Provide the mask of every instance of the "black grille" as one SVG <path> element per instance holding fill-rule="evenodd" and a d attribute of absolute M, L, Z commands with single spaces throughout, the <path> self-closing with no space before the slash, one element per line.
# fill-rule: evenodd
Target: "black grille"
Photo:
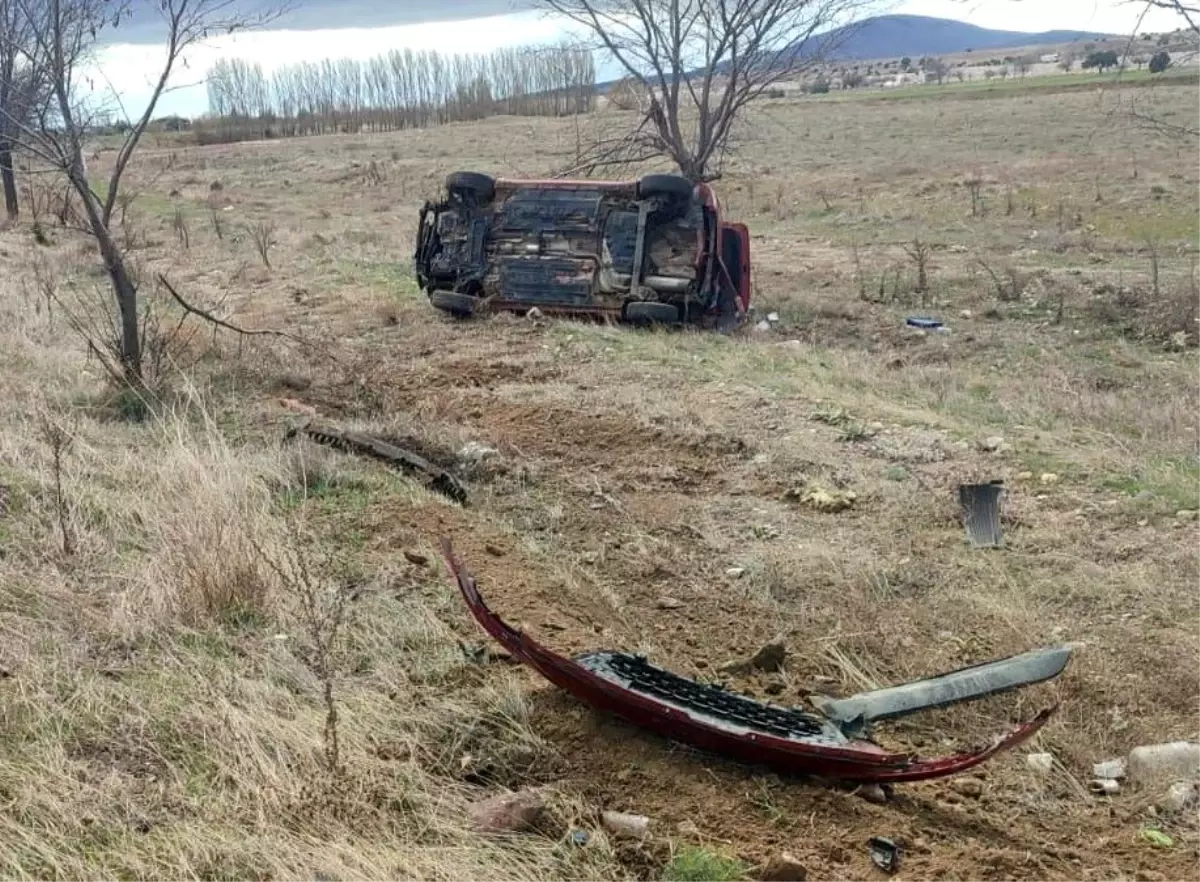
<path fill-rule="evenodd" d="M 644 657 L 620 653 L 594 653 L 577 658 L 579 663 L 596 672 L 609 671 L 628 682 L 633 691 L 678 705 L 728 723 L 743 726 L 784 738 L 810 738 L 814 736 L 832 736 L 821 718 L 798 710 L 763 704 L 748 697 L 728 692 L 720 687 L 691 680 L 649 664 Z"/>

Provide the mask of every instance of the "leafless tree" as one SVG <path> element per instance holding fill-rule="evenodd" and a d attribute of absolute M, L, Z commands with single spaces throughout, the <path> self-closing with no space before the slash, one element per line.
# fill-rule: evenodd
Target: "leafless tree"
<path fill-rule="evenodd" d="M 124 250 L 113 228 L 114 212 L 120 201 L 125 173 L 182 56 L 191 47 L 214 34 L 228 33 L 272 20 L 283 8 L 251 14 L 240 13 L 234 0 L 157 0 L 153 3 L 135 3 L 131 0 L 8 0 L 26 24 L 29 42 L 24 54 L 40 63 L 51 98 L 48 111 L 34 124 L 8 111 L 3 119 L 16 134 L 13 143 L 63 176 L 80 199 L 83 213 L 82 231 L 93 237 L 105 265 L 119 315 L 120 342 L 119 362 L 107 368 L 137 386 L 142 384 L 142 354 L 137 283 Z M 136 15 L 158 14 L 164 31 L 163 61 L 146 105 L 135 118 L 126 113 L 119 94 L 111 98 L 128 127 L 103 186 L 94 185 L 84 162 L 85 140 L 100 114 L 112 111 L 93 95 L 83 95 L 81 62 L 106 33 Z"/>
<path fill-rule="evenodd" d="M 218 59 L 206 76 L 210 118 L 200 122 L 195 134 L 203 142 L 367 129 L 375 131 L 479 119 L 494 113 L 533 115 L 562 115 L 588 112 L 595 94 L 595 66 L 592 52 L 568 43 L 553 46 L 533 48 L 509 47 L 478 55 L 443 55 L 433 50 L 394 50 L 363 62 L 345 58 L 318 63 L 302 62 L 277 67 L 268 77 L 256 63 L 236 58 Z"/>
<path fill-rule="evenodd" d="M 0 181 L 4 194 L 6 214 L 9 222 L 15 221 L 19 213 L 18 191 L 13 162 L 13 146 L 19 132 L 18 123 L 30 126 L 45 109 L 47 96 L 44 60 L 38 52 L 32 36 L 37 21 L 27 14 L 20 0 L 0 0 Z"/>
<path fill-rule="evenodd" d="M 542 6 L 584 28 L 594 42 L 593 48 L 608 55 L 645 92 L 646 104 L 641 122 L 633 131 L 599 143 L 576 171 L 591 171 L 600 166 L 667 156 L 683 174 L 697 181 L 716 177 L 735 124 L 749 106 L 773 85 L 819 65 L 849 34 L 859 12 L 870 5 L 868 0 L 539 0 Z"/>

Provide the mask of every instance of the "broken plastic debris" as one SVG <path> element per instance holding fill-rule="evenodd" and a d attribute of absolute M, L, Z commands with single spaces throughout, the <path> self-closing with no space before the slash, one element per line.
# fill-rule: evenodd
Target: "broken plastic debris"
<path fill-rule="evenodd" d="M 1120 792 L 1120 785 L 1118 781 L 1108 778 L 1096 778 L 1091 781 L 1089 785 L 1090 792 L 1097 795 L 1114 795 Z"/>
<path fill-rule="evenodd" d="M 1031 754 L 1024 758 L 1028 766 L 1036 772 L 1048 774 L 1054 770 L 1054 755 L 1050 754 Z"/>
<path fill-rule="evenodd" d="M 962 509 L 968 539 L 974 548 L 1003 548 L 1000 512 L 1000 501 L 1004 492 L 1003 481 L 997 480 L 984 484 L 963 484 L 958 487 L 959 502 Z"/>
<path fill-rule="evenodd" d="M 899 867 L 899 849 L 891 839 L 884 837 L 872 837 L 869 841 L 869 852 L 872 862 L 880 869 L 889 874 L 895 873 Z"/>
<path fill-rule="evenodd" d="M 1167 848 L 1173 847 L 1174 843 L 1173 839 L 1167 834 L 1160 830 L 1148 828 L 1141 829 L 1141 836 L 1155 846 Z"/>
<path fill-rule="evenodd" d="M 938 333 L 949 333 L 950 329 L 939 320 L 926 317 L 911 316 L 906 318 L 905 323 L 907 326 L 922 330 L 934 331 Z"/>

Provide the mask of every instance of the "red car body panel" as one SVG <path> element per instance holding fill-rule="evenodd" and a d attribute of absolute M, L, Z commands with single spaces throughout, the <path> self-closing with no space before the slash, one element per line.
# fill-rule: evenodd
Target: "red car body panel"
<path fill-rule="evenodd" d="M 505 622 L 488 608 L 473 578 L 454 554 L 449 540 L 442 540 L 443 556 L 468 607 L 480 626 L 518 660 L 595 709 L 611 713 L 663 737 L 751 763 L 764 765 L 784 772 L 863 782 L 907 782 L 940 777 L 968 770 L 1000 752 L 1015 747 L 1037 733 L 1055 710 L 1050 707 L 981 749 L 934 759 L 922 759 L 910 754 L 888 751 L 869 741 L 849 738 L 841 746 L 775 736 L 764 732 L 736 731 L 705 717 L 626 688 L 545 647 Z"/>

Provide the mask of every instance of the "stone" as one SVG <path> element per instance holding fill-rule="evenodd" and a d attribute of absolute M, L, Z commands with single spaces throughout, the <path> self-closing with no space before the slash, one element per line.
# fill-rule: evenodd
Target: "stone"
<path fill-rule="evenodd" d="M 1029 768 L 1037 772 L 1045 774 L 1051 772 L 1054 766 L 1054 759 L 1052 754 L 1048 753 L 1034 753 L 1026 756 L 1026 763 Z"/>
<path fill-rule="evenodd" d="M 1093 775 L 1097 778 L 1118 780 L 1126 777 L 1127 765 L 1125 758 L 1117 758 L 1093 764 Z"/>
<path fill-rule="evenodd" d="M 478 464 L 490 458 L 498 455 L 499 451 L 495 448 L 489 447 L 478 442 L 470 441 L 459 450 L 458 455 L 459 460 L 468 463 Z"/>
<path fill-rule="evenodd" d="M 525 317 L 530 320 L 535 321 L 543 318 L 544 316 L 543 312 L 538 307 L 534 306 L 527 311 Z"/>
<path fill-rule="evenodd" d="M 1185 521 L 1194 521 L 1200 519 L 1200 510 L 1180 510 L 1176 512 L 1175 516 L 1178 520 Z"/>
<path fill-rule="evenodd" d="M 601 815 L 601 824 L 605 830 L 617 839 L 644 839 L 647 835 L 649 824 L 649 818 L 645 816 L 613 811 L 603 811 Z"/>
<path fill-rule="evenodd" d="M 472 803 L 467 810 L 471 827 L 480 832 L 490 833 L 517 832 L 529 829 L 539 820 L 546 806 L 544 797 L 540 791 L 530 788 L 525 788 L 515 792 L 501 794 Z"/>
<path fill-rule="evenodd" d="M 768 862 L 762 870 L 758 877 L 763 882 L 807 882 L 807 869 L 797 858 L 785 851 Z"/>
<path fill-rule="evenodd" d="M 856 792 L 858 796 L 867 801 L 876 804 L 884 804 L 888 802 L 888 795 L 882 786 L 876 783 L 862 785 Z"/>
<path fill-rule="evenodd" d="M 745 567 L 736 566 L 728 568 L 725 572 L 728 577 L 735 578 L 741 578 L 745 573 L 746 571 Z"/>
<path fill-rule="evenodd" d="M 1178 781 L 1172 784 L 1160 802 L 1159 807 L 1165 811 L 1172 812 L 1182 811 L 1194 807 L 1200 800 L 1200 781 Z"/>
<path fill-rule="evenodd" d="M 853 491 L 828 490 L 820 487 L 816 487 L 806 492 L 801 498 L 801 502 L 820 512 L 829 513 L 836 513 L 851 508 L 858 497 Z"/>
<path fill-rule="evenodd" d="M 1200 743 L 1184 741 L 1177 741 L 1168 743 L 1138 746 L 1129 752 L 1127 764 L 1127 774 L 1131 782 L 1141 784 L 1157 780 L 1190 778 L 1200 773 Z"/>
<path fill-rule="evenodd" d="M 659 609 L 671 610 L 680 608 L 684 606 L 683 602 L 675 598 L 667 596 L 664 596 L 659 599 L 656 604 Z"/>
<path fill-rule="evenodd" d="M 1028 471 L 1023 471 L 1017 474 L 1017 480 L 1022 481 L 1028 481 L 1033 479 L 1033 473 Z"/>
<path fill-rule="evenodd" d="M 1003 436 L 989 436 L 979 442 L 980 449 L 986 452 L 997 452 L 1002 450 L 1005 445 Z"/>
<path fill-rule="evenodd" d="M 407 561 L 417 566 L 425 567 L 428 563 L 428 558 L 426 555 L 411 551 L 405 550 L 403 555 Z"/>
<path fill-rule="evenodd" d="M 1051 472 L 1041 473 L 1039 480 L 1044 485 L 1049 485 L 1056 484 L 1059 480 L 1059 475 Z"/>
<path fill-rule="evenodd" d="M 676 829 L 679 834 L 683 836 L 697 837 L 701 834 L 698 826 L 693 822 L 689 820 L 685 820 L 678 823 Z"/>
<path fill-rule="evenodd" d="M 973 314 L 970 309 L 964 309 L 959 312 L 960 317 L 967 319 L 971 318 Z"/>
<path fill-rule="evenodd" d="M 983 793 L 983 782 L 976 778 L 971 778 L 964 777 L 951 779 L 951 785 L 955 791 L 964 796 L 974 799 L 979 799 Z"/>
<path fill-rule="evenodd" d="M 746 673 L 753 670 L 757 670 L 771 673 L 779 671 L 783 666 L 787 651 L 783 644 L 779 642 L 772 642 L 766 644 L 747 660 L 727 663 L 720 668 L 722 672 L 735 674 Z"/>
<path fill-rule="evenodd" d="M 805 345 L 803 342 L 797 339 L 792 339 L 772 344 L 780 348 L 795 351 L 800 351 L 804 349 Z"/>
<path fill-rule="evenodd" d="M 754 326 L 754 330 L 761 333 L 770 331 L 772 326 L 770 322 L 766 320 L 762 320 Z"/>
<path fill-rule="evenodd" d="M 775 323 L 780 321 L 780 315 L 776 312 L 772 312 L 767 315 L 766 320 L 771 323 Z"/>

